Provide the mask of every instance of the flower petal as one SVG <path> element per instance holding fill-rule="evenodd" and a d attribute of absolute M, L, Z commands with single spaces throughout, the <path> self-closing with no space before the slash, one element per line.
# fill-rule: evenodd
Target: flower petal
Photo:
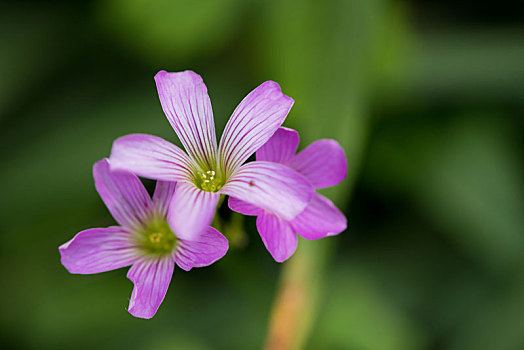
<path fill-rule="evenodd" d="M 282 262 L 286 260 L 295 252 L 297 245 L 297 236 L 289 223 L 276 216 L 269 213 L 265 213 L 257 217 L 257 227 L 260 235 L 267 249 L 275 260 L 278 262 Z"/>
<path fill-rule="evenodd" d="M 84 230 L 79 233 L 71 240 L 59 247 L 59 251 L 61 256 L 61 262 L 66 269 L 71 273 L 80 274 L 90 274 L 103 272 L 112 270 L 131 265 L 137 260 L 137 253 L 133 246 L 131 236 L 132 234 L 122 227 L 114 226 L 106 228 L 95 228 Z"/>
<path fill-rule="evenodd" d="M 347 169 L 347 163 L 344 151 L 340 145 L 334 140 L 323 139 L 313 143 L 294 157 L 289 164 L 289 166 L 306 176 L 311 183 L 316 188 L 323 188 L 335 185 L 342 181 L 346 177 Z"/>
<path fill-rule="evenodd" d="M 164 218 L 167 214 L 169 205 L 172 199 L 176 189 L 176 182 L 162 181 L 157 181 L 153 197 L 153 204 L 158 213 Z"/>
<path fill-rule="evenodd" d="M 313 240 L 338 234 L 347 228 L 347 220 L 343 213 L 328 199 L 318 194 L 315 194 L 305 210 L 291 221 L 291 224 L 295 232 L 301 236 L 307 239 Z"/>
<path fill-rule="evenodd" d="M 155 77 L 157 87 L 161 104 L 164 111 L 170 123 L 187 151 L 197 162 L 202 168 L 213 169 L 216 167 L 216 161 L 217 147 L 214 123 L 211 104 L 206 87 L 201 77 L 197 74 L 191 71 L 187 71 L 174 73 L 168 73 L 164 71 L 160 71 Z"/>
<path fill-rule="evenodd" d="M 132 134 L 121 137 L 114 141 L 110 158 L 112 169 L 121 169 L 130 171 L 138 175 L 143 177 L 157 180 L 172 181 L 184 180 L 189 178 L 194 167 L 189 158 L 181 149 L 167 141 L 159 137 L 143 134 Z"/>
<path fill-rule="evenodd" d="M 292 129 L 284 127 L 280 127 L 275 133 L 256 153 L 256 159 L 259 161 L 269 161 L 283 164 L 287 164 L 294 156 L 297 150 L 299 143 L 299 136 L 298 132 Z"/>
<path fill-rule="evenodd" d="M 220 193 L 226 194 L 278 215 L 284 219 L 290 220 L 303 211 L 311 198 L 314 191 L 306 178 L 289 167 L 276 163 L 261 161 L 256 161 L 244 165 L 233 174 L 226 184 L 220 191 Z"/>
<path fill-rule="evenodd" d="M 142 222 L 147 216 L 152 206 L 152 202 L 150 196 L 137 176 L 127 171 L 116 170 L 114 171 L 110 169 L 110 165 L 108 159 L 104 159 L 94 164 L 93 173 L 95 182 L 95 186 L 102 199 L 116 221 L 121 225 L 126 227 L 133 228 Z"/>
<path fill-rule="evenodd" d="M 155 259 L 149 258 L 144 258 L 133 265 L 126 276 L 134 283 L 134 288 L 131 297 L 128 311 L 135 317 L 150 319 L 154 316 L 158 308 L 162 302 L 166 294 L 172 277 L 174 266 L 174 260 L 170 257 L 160 257 Z"/>
<path fill-rule="evenodd" d="M 229 197 L 228 204 L 229 208 L 234 211 L 242 214 L 245 215 L 255 216 L 260 215 L 264 212 L 264 210 L 260 208 L 241 200 L 234 197 Z"/>
<path fill-rule="evenodd" d="M 180 240 L 176 249 L 175 258 L 176 264 L 183 269 L 187 271 L 194 267 L 199 267 L 208 266 L 224 256 L 228 249 L 228 241 L 221 233 L 212 227 L 208 227 L 196 240 Z"/>
<path fill-rule="evenodd" d="M 216 207 L 220 196 L 218 192 L 207 192 L 197 188 L 194 184 L 186 182 L 179 182 L 168 211 L 168 221 L 171 228 L 177 237 L 182 239 L 193 240 L 198 239 L 198 237 L 211 223 L 215 214 Z"/>
<path fill-rule="evenodd" d="M 294 102 L 291 98 L 283 94 L 278 84 L 271 81 L 267 81 L 258 87 L 245 97 L 233 113 L 225 128 L 220 144 L 219 151 L 221 162 L 221 167 L 225 172 L 226 175 L 230 175 L 255 152 L 268 141 L 285 119 Z"/>

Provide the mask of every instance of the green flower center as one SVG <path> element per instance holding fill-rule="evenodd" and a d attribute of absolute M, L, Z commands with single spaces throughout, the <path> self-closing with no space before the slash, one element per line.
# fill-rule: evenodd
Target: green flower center
<path fill-rule="evenodd" d="M 207 170 L 209 171 L 199 173 L 199 177 L 197 180 L 197 186 L 199 181 L 200 186 L 199 187 L 203 190 L 209 192 L 216 192 L 221 189 L 224 184 L 223 180 L 219 177 L 217 175 L 215 171 L 213 170 Z"/>
<path fill-rule="evenodd" d="M 177 242 L 177 239 L 175 235 L 171 230 L 165 219 L 159 218 L 155 218 L 148 223 L 139 233 L 137 241 L 138 245 L 149 255 L 166 255 L 172 253 Z"/>

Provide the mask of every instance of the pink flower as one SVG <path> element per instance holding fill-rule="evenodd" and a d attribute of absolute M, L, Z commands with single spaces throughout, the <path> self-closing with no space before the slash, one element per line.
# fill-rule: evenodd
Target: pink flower
<path fill-rule="evenodd" d="M 249 94 L 237 107 L 226 126 L 218 148 L 216 140 L 214 123 L 211 105 L 207 90 L 200 76 L 190 71 L 171 73 L 161 71 L 155 77 L 162 108 L 188 154 L 172 144 L 158 137 L 141 134 L 127 135 L 114 141 L 110 159 L 112 169 L 128 170 L 140 176 L 152 179 L 177 182 L 177 188 L 168 211 L 168 222 L 180 238 L 193 239 L 211 223 L 221 194 L 236 198 L 276 214 L 287 220 L 291 220 L 305 209 L 315 191 L 305 177 L 289 167 L 270 161 L 257 161 L 242 165 L 256 150 L 266 143 L 284 121 L 294 101 L 282 93 L 278 84 L 270 81 L 263 83 Z"/>
<path fill-rule="evenodd" d="M 174 227 L 167 222 L 167 211 L 175 191 L 176 182 L 157 182 L 152 200 L 141 182 L 134 174 L 124 171 L 110 171 L 109 160 L 105 159 L 96 163 L 93 168 L 96 189 L 109 210 L 120 226 L 88 229 L 80 232 L 73 239 L 59 247 L 62 263 L 70 273 L 85 274 L 99 273 L 131 265 L 127 276 L 134 284 L 128 311 L 136 317 L 145 318 L 153 317 L 164 298 L 171 280 L 175 263 L 181 268 L 188 271 L 193 267 L 207 266 L 224 256 L 228 249 L 227 239 L 212 227 L 205 227 L 197 239 L 183 239 L 178 236 Z"/>
<path fill-rule="evenodd" d="M 256 215 L 258 231 L 266 247 L 276 261 L 281 262 L 289 258 L 296 251 L 297 241 L 297 234 L 307 239 L 314 240 L 338 234 L 346 229 L 347 221 L 345 217 L 330 200 L 319 194 L 315 194 L 303 212 L 291 220 L 282 217 L 275 213 L 235 198 L 229 198 L 229 208 L 245 215 Z M 299 134 L 294 130 L 282 127 L 273 136 L 267 143 L 256 152 L 256 161 L 268 161 L 283 164 L 303 174 L 316 190 L 338 184 L 346 177 L 347 165 L 344 151 L 335 140 L 319 140 L 311 144 L 307 148 L 295 155 L 299 142 Z"/>

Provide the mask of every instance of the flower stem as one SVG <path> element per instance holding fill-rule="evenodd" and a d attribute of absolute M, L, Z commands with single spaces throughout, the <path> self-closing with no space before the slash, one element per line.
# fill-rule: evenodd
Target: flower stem
<path fill-rule="evenodd" d="M 300 248 L 290 260 L 284 266 L 282 273 L 279 289 L 273 305 L 265 348 L 267 350 L 292 350 L 301 349 L 306 340 L 313 323 L 322 280 L 322 272 L 327 262 L 329 254 L 333 246 L 331 240 L 311 241 L 300 239 L 299 244 Z"/>
<path fill-rule="evenodd" d="M 230 248 L 235 249 L 240 249 L 245 247 L 248 241 L 248 237 L 244 229 L 244 216 L 240 214 L 235 212 L 231 212 L 228 220 L 224 220 L 219 214 L 219 210 L 225 201 L 225 196 L 222 194 L 217 205 L 217 211 L 214 217 L 213 221 L 211 225 L 213 227 L 225 235 L 229 242 Z"/>

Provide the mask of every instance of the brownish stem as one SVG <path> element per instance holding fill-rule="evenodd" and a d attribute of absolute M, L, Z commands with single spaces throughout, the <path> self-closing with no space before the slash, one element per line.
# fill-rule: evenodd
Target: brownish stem
<path fill-rule="evenodd" d="M 302 348 L 314 318 L 321 279 L 321 272 L 327 256 L 327 252 L 331 246 L 330 242 L 312 242 L 304 240 L 299 241 L 300 248 L 290 260 L 286 262 L 283 268 L 279 289 L 273 305 L 265 348 L 267 350 L 294 350 Z"/>

